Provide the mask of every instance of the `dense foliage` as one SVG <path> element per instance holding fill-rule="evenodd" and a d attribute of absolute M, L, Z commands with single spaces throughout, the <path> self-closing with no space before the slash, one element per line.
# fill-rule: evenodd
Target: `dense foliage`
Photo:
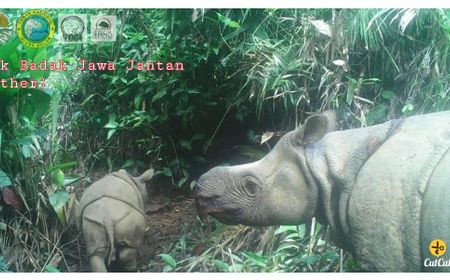
<path fill-rule="evenodd" d="M 398 117 L 450 109 L 450 11 L 441 9 L 428 10 L 408 9 L 351 9 L 300 10 L 251 9 L 214 10 L 66 10 L 65 13 L 114 14 L 119 18 L 117 42 L 61 45 L 56 40 L 47 48 L 31 49 L 21 45 L 17 38 L 0 47 L 0 58 L 14 65 L 9 73 L 0 72 L 0 78 L 13 76 L 25 80 L 43 76 L 48 78 L 49 88 L 45 90 L 13 89 L 0 89 L 0 231 L 4 237 L 0 237 L 0 270 L 53 270 L 52 261 L 64 254 L 58 249 L 64 239 L 71 205 L 75 197 L 70 186 L 81 179 L 88 180 L 90 173 L 96 170 L 106 171 L 126 168 L 135 172 L 151 165 L 157 168 L 159 176 L 169 178 L 173 187 L 187 190 L 195 184 L 196 177 L 213 165 L 235 163 L 260 158 L 284 132 L 292 129 L 311 113 L 331 108 L 338 109 L 346 119 L 348 127 L 367 126 Z M 313 231 L 308 240 L 304 228 L 282 228 L 269 234 L 278 238 L 270 249 L 257 252 L 245 252 L 238 256 L 226 250 L 214 254 L 212 259 L 187 259 L 177 264 L 169 253 L 162 257 L 175 270 L 203 269 L 197 266 L 204 261 L 209 270 L 230 271 L 283 271 L 335 270 L 340 267 L 339 256 L 333 248 L 318 241 L 321 237 Z M 64 73 L 18 71 L 18 59 L 33 61 L 59 58 L 70 64 L 83 59 L 96 62 L 114 61 L 117 66 L 116 72 L 100 71 L 80 72 L 73 68 Z M 129 59 L 143 61 L 184 62 L 184 71 L 145 72 L 125 69 Z M 11 9 L 8 13 L 12 19 L 20 16 L 21 11 Z M 60 10 L 48 10 L 55 19 Z M 17 253 L 14 248 L 28 248 Z M 222 260 L 213 259 L 220 254 Z"/>

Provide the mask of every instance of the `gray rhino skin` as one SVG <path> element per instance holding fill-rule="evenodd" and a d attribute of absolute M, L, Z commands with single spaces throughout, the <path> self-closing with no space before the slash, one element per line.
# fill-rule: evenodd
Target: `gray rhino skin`
<path fill-rule="evenodd" d="M 394 120 L 375 126 L 326 133 L 337 125 L 329 116 L 319 114 L 309 117 L 304 125 L 282 137 L 272 151 L 259 161 L 248 164 L 228 167 L 215 167 L 200 177 L 194 194 L 198 212 L 202 215 L 209 214 L 226 223 L 238 223 L 257 226 L 293 224 L 301 224 L 315 216 L 319 222 L 329 224 L 335 244 L 353 253 L 363 271 L 449 271 L 449 267 L 426 267 L 423 262 L 428 258 L 430 262 L 436 259 L 428 250 L 431 240 L 439 239 L 450 244 L 450 111 L 436 113 L 416 116 L 400 120 Z"/>
<path fill-rule="evenodd" d="M 146 225 L 145 221 L 144 206 L 147 200 L 146 181 L 150 180 L 154 174 L 154 170 L 150 169 L 145 172 L 139 177 L 132 177 L 125 170 L 121 170 L 109 174 L 92 184 L 85 192 L 80 201 L 78 209 L 78 225 L 81 230 L 86 243 L 87 253 L 92 271 L 97 272 L 106 272 L 109 265 L 113 260 L 118 261 L 124 270 L 131 271 L 136 270 L 136 260 L 138 248 L 142 244 Z"/>

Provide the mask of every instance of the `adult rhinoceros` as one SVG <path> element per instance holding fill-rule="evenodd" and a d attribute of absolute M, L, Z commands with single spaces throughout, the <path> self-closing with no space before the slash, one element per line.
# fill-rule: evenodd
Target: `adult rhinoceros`
<path fill-rule="evenodd" d="M 330 126 L 334 125 L 327 116 L 320 114 L 309 117 L 303 125 L 283 136 L 271 152 L 259 161 L 243 165 L 215 167 L 200 177 L 195 192 L 198 213 L 211 215 L 226 223 L 238 223 L 257 226 L 291 224 L 301 224 L 315 216 L 319 222 L 328 224 L 337 245 L 353 253 L 363 270 L 372 271 L 448 271 L 450 267 L 429 266 L 450 259 L 450 251 L 439 258 L 430 254 L 430 243 L 437 239 L 450 244 L 450 111 L 414 116 L 404 119 L 392 120 L 382 124 L 364 128 L 328 132 Z"/>

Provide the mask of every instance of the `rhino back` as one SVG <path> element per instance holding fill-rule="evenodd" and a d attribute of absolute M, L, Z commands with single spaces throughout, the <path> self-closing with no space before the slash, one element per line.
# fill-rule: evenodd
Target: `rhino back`
<path fill-rule="evenodd" d="M 145 217 L 139 212 L 120 201 L 106 197 L 88 205 L 83 212 L 82 225 L 83 235 L 88 245 L 87 250 L 88 256 L 99 252 L 111 250 L 110 255 L 114 257 L 117 244 L 125 244 L 130 247 L 134 248 L 138 248 L 142 240 L 145 229 Z"/>
<path fill-rule="evenodd" d="M 139 209 L 143 211 L 144 205 L 143 199 L 135 183 L 128 175 L 121 172 L 114 172 L 93 183 L 85 192 L 80 202 L 81 214 L 87 206 L 105 197 L 113 198 L 135 208 Z"/>
<path fill-rule="evenodd" d="M 445 112 L 407 118 L 393 135 L 386 140 L 367 160 L 361 168 L 357 176 L 348 201 L 347 218 L 355 253 L 363 270 L 388 271 L 414 271 L 422 269 L 422 260 L 420 232 L 423 225 L 421 221 L 422 199 L 431 176 L 450 146 L 450 112 Z"/>
<path fill-rule="evenodd" d="M 447 252 L 450 244 L 450 177 L 450 150 L 448 150 L 445 155 L 439 163 L 433 173 L 430 179 L 424 196 L 422 210 L 421 240 L 422 246 L 422 257 L 424 261 L 427 257 L 431 260 L 437 259 L 428 250 L 430 243 L 434 240 L 439 239 L 447 243 Z M 430 271 L 450 271 L 450 267 L 424 267 L 425 270 Z M 448 257 L 448 253 L 444 255 Z"/>

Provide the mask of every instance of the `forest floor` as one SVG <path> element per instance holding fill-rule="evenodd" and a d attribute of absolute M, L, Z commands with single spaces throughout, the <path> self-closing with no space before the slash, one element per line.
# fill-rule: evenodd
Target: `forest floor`
<path fill-rule="evenodd" d="M 192 230 L 192 226 L 198 222 L 194 205 L 194 200 L 190 197 L 184 194 L 179 194 L 174 196 L 159 195 L 150 199 L 150 201 L 146 209 L 147 216 L 146 221 L 147 225 L 142 250 L 140 250 L 140 256 L 139 269 L 145 271 L 162 272 L 165 265 L 159 254 L 166 254 L 172 250 L 180 240 L 180 238 Z"/>

